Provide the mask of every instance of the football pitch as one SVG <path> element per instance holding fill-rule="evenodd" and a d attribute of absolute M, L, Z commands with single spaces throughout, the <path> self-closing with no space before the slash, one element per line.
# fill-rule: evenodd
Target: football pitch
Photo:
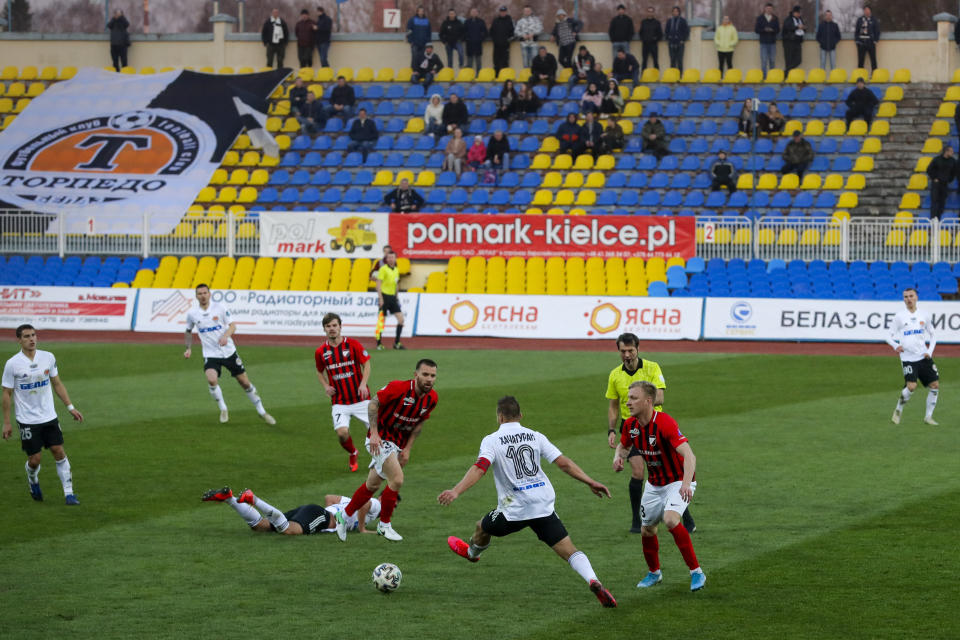
<path fill-rule="evenodd" d="M 703 592 L 690 593 L 688 572 L 669 534 L 660 527 L 663 584 L 643 592 L 633 586 L 646 572 L 638 535 L 629 533 L 627 473 L 613 474 L 606 438 L 606 376 L 619 361 L 617 352 L 441 350 L 373 353 L 372 387 L 410 376 L 419 356 L 437 359 L 439 405 L 414 446 L 393 522 L 403 542 L 351 532 L 345 544 L 328 534 L 294 537 L 251 532 L 229 506 L 199 501 L 203 490 L 228 484 L 238 491 L 247 486 L 279 509 L 322 500 L 325 493 L 352 494 L 365 475 L 348 471 L 313 364 L 314 340 L 292 348 L 239 346 L 245 364 L 277 426 L 265 426 L 233 380 L 221 381 L 232 419 L 222 426 L 202 375 L 199 348 L 184 362 L 181 346 L 48 343 L 38 345 L 56 353 L 62 379 L 87 422 L 75 426 L 57 400 L 80 507 L 65 507 L 52 458 L 45 452 L 40 478 L 46 500 L 35 504 L 28 494 L 17 436 L 0 445 L 0 638 L 214 638 L 269 637 L 380 638 L 620 638 L 635 636 L 714 638 L 960 638 L 960 617 L 956 615 L 957 531 L 960 502 L 960 361 L 938 357 L 943 386 L 935 428 L 921 423 L 926 391 L 915 393 L 898 427 L 889 421 L 902 379 L 896 358 L 650 353 L 667 376 L 666 411 L 676 418 L 698 458 L 694 545 L 708 581 Z M 527 426 L 541 431 L 614 495 L 603 502 L 556 468 L 547 468 L 558 495 L 556 511 L 620 606 L 603 610 L 580 577 L 527 530 L 495 541 L 478 564 L 470 564 L 447 550 L 447 535 L 469 536 L 476 521 L 497 502 L 492 476 L 484 479 L 449 507 L 439 507 L 435 496 L 458 481 L 475 460 L 481 437 L 496 429 L 495 401 L 505 393 L 518 396 Z M 381 562 L 395 562 L 404 572 L 400 590 L 386 596 L 373 590 L 370 573 Z M 362 444 L 362 427 L 355 421 L 351 435 Z M 4 359 L 17 351 L 10 340 Z"/>

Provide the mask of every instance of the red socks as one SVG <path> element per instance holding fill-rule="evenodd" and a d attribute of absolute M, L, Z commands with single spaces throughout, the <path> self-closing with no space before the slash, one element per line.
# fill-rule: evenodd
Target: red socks
<path fill-rule="evenodd" d="M 393 512 L 397 504 L 398 493 L 387 486 L 382 493 L 380 497 L 381 504 L 380 521 L 384 523 L 390 523 Z"/>
<path fill-rule="evenodd" d="M 369 501 L 374 492 L 367 488 L 366 484 L 364 483 L 356 490 L 347 506 L 345 507 L 344 511 L 347 516 L 352 516 L 365 504 Z"/>
<path fill-rule="evenodd" d="M 351 455 L 354 455 L 357 451 L 352 440 L 352 437 L 347 436 L 349 437 L 345 441 L 340 441 L 340 446 L 345 450 Z"/>
<path fill-rule="evenodd" d="M 642 536 L 642 542 L 643 554 L 650 572 L 655 572 L 660 570 L 659 555 L 659 544 L 657 536 Z"/>
<path fill-rule="evenodd" d="M 682 522 L 669 531 L 673 536 L 676 544 L 686 564 L 691 571 L 698 568 L 699 564 L 695 554 L 690 536 Z"/>

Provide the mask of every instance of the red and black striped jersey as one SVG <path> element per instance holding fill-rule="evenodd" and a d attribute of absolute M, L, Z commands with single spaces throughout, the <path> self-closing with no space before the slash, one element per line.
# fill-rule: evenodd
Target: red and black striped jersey
<path fill-rule="evenodd" d="M 405 447 L 411 433 L 416 426 L 427 420 L 438 402 L 438 393 L 433 389 L 421 396 L 416 395 L 415 380 L 397 380 L 389 383 L 377 392 L 377 398 L 380 405 L 378 415 L 378 433 L 382 439 L 393 442 L 401 448 Z"/>
<path fill-rule="evenodd" d="M 370 360 L 370 356 L 358 341 L 348 338 L 344 338 L 338 346 L 334 346 L 325 341 L 315 352 L 316 369 L 320 372 L 326 372 L 329 383 L 337 390 L 331 399 L 333 405 L 346 405 L 355 404 L 361 401 L 359 389 L 362 379 L 363 364 Z"/>
<path fill-rule="evenodd" d="M 677 422 L 670 415 L 660 412 L 655 412 L 649 424 L 641 425 L 636 417 L 630 417 L 624 423 L 621 433 L 621 444 L 625 447 L 635 446 L 644 459 L 648 472 L 648 481 L 654 486 L 664 486 L 683 479 L 683 458 L 675 449 L 689 440 L 679 431 Z"/>

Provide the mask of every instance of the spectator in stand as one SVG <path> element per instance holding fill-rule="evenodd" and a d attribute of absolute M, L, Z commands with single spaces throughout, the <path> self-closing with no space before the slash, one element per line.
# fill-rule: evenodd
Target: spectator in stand
<path fill-rule="evenodd" d="M 306 9 L 302 9 L 299 19 L 295 26 L 295 34 L 297 41 L 298 60 L 301 68 L 312 67 L 312 59 L 316 26 Z"/>
<path fill-rule="evenodd" d="M 640 65 L 636 58 L 628 51 L 624 50 L 619 50 L 616 55 L 612 64 L 612 76 L 619 84 L 629 79 L 633 81 L 634 85 L 639 84 L 640 70 Z"/>
<path fill-rule="evenodd" d="M 776 41 L 780 30 L 778 17 L 773 14 L 773 5 L 769 2 L 764 6 L 763 13 L 756 19 L 754 32 L 758 34 L 760 47 L 761 61 L 761 68 L 765 76 L 769 70 L 775 67 L 776 49 Z"/>
<path fill-rule="evenodd" d="M 465 102 L 461 100 L 456 93 L 451 93 L 448 101 L 444 106 L 442 114 L 442 123 L 445 129 L 445 133 L 451 134 L 455 128 L 466 128 L 469 121 L 469 113 Z"/>
<path fill-rule="evenodd" d="M 602 93 L 603 89 L 607 84 L 607 77 L 603 69 L 602 63 L 598 61 L 595 61 L 591 69 L 587 72 L 586 79 L 588 85 L 591 83 L 595 84 Z"/>
<path fill-rule="evenodd" d="M 542 104 L 540 99 L 529 84 L 522 85 L 515 104 L 514 115 L 521 118 L 530 118 L 536 116 Z"/>
<path fill-rule="evenodd" d="M 584 146 L 583 139 L 584 135 L 582 127 L 577 123 L 577 113 L 571 112 L 567 114 L 566 119 L 557 127 L 556 136 L 559 142 L 558 154 L 567 154 L 575 157 L 581 154 Z"/>
<path fill-rule="evenodd" d="M 610 116 L 603 134 L 603 147 L 605 153 L 612 153 L 613 151 L 623 149 L 625 142 L 625 134 L 616 117 Z"/>
<path fill-rule="evenodd" d="M 302 115 L 302 109 L 307 97 L 307 89 L 304 85 L 303 78 L 297 77 L 294 82 L 294 86 L 290 89 L 288 97 L 290 102 L 290 108 L 291 114 L 295 117 Z"/>
<path fill-rule="evenodd" d="M 558 63 L 564 67 L 573 68 L 576 74 L 577 70 L 572 59 L 579 33 L 583 26 L 582 22 L 571 17 L 568 17 L 566 13 L 563 9 L 559 9 L 556 14 L 556 20 L 555 25 L 551 33 L 551 40 L 555 41 L 558 47 Z"/>
<path fill-rule="evenodd" d="M 597 121 L 593 112 L 588 112 L 585 116 L 585 121 L 582 127 L 583 145 L 582 153 L 592 155 L 595 159 L 603 153 L 603 128 Z"/>
<path fill-rule="evenodd" d="M 718 159 L 712 166 L 710 171 L 712 180 L 711 183 L 711 191 L 717 191 L 724 186 L 733 194 L 736 190 L 736 171 L 734 165 L 728 160 L 726 151 L 720 150 L 718 153 Z"/>
<path fill-rule="evenodd" d="M 738 134 L 748 136 L 753 132 L 754 118 L 753 99 L 747 98 L 745 100 L 738 119 Z"/>
<path fill-rule="evenodd" d="M 315 45 L 318 52 L 320 67 L 330 67 L 328 56 L 330 47 L 333 24 L 331 19 L 326 13 L 324 7 L 317 7 L 317 14 L 315 36 Z"/>
<path fill-rule="evenodd" d="M 502 129 L 496 129 L 487 144 L 486 151 L 486 166 L 499 174 L 500 171 L 509 171 L 509 156 L 510 150 L 509 141 Z"/>
<path fill-rule="evenodd" d="M 675 5 L 672 10 L 672 15 L 666 22 L 664 30 L 664 36 L 667 41 L 671 67 L 677 68 L 682 74 L 685 43 L 689 38 L 689 27 L 686 19 L 681 16 L 681 8 Z"/>
<path fill-rule="evenodd" d="M 738 31 L 731 21 L 730 16 L 723 16 L 721 25 L 716 28 L 714 39 L 715 47 L 718 53 L 718 63 L 719 69 L 723 74 L 725 66 L 728 70 L 733 68 L 733 53 L 739 41 Z"/>
<path fill-rule="evenodd" d="M 606 90 L 603 95 L 603 99 L 601 105 L 601 112 L 605 114 L 618 114 L 622 112 L 625 102 L 620 90 L 620 86 L 615 78 L 609 78 L 607 82 Z"/>
<path fill-rule="evenodd" d="M 511 80 L 506 80 L 500 93 L 497 103 L 497 111 L 494 118 L 501 119 L 509 119 L 515 109 L 515 105 L 518 95 L 514 87 L 514 82 Z"/>
<path fill-rule="evenodd" d="M 367 113 L 365 108 L 360 108 L 358 112 L 358 116 L 353 122 L 348 134 L 350 141 L 347 148 L 348 152 L 357 151 L 361 152 L 364 162 L 366 161 L 368 155 L 373 149 L 379 137 L 379 133 L 375 123 L 372 119 L 367 118 Z"/>
<path fill-rule="evenodd" d="M 430 43 L 432 35 L 432 28 L 423 6 L 418 6 L 415 12 L 415 15 L 410 17 L 406 26 L 406 39 L 410 43 L 411 51 L 411 67 L 416 70 L 424 57 L 424 53 L 426 46 Z"/>
<path fill-rule="evenodd" d="M 467 156 L 467 149 L 466 142 L 463 137 L 463 133 L 461 128 L 458 127 L 453 130 L 453 134 L 450 138 L 445 149 L 445 158 L 442 166 L 442 170 L 449 171 L 454 171 L 458 179 L 462 173 L 463 163 Z"/>
<path fill-rule="evenodd" d="M 280 16 L 279 9 L 274 8 L 271 12 L 271 16 L 265 22 L 261 30 L 261 40 L 266 48 L 266 66 L 271 68 L 275 57 L 277 62 L 277 68 L 283 67 L 283 63 L 286 45 L 289 40 L 289 30 L 287 24 Z"/>
<path fill-rule="evenodd" d="M 507 6 L 503 5 L 499 8 L 498 15 L 492 21 L 489 30 L 490 37 L 493 42 L 493 64 L 495 73 L 499 75 L 501 69 L 506 68 L 510 66 L 510 42 L 515 36 L 514 24 L 513 19 L 509 16 Z"/>
<path fill-rule="evenodd" d="M 467 153 L 467 164 L 475 170 L 480 168 L 486 161 L 486 155 L 487 151 L 481 135 L 475 135 L 473 144 L 472 144 Z"/>
<path fill-rule="evenodd" d="M 322 130 L 325 125 L 327 120 L 326 111 L 323 106 L 322 101 L 316 99 L 315 95 L 312 91 L 308 91 L 306 100 L 302 107 L 302 111 L 301 115 L 298 119 L 301 125 L 302 132 L 309 134 L 314 134 Z"/>
<path fill-rule="evenodd" d="M 464 50 L 465 28 L 464 23 L 458 18 L 455 9 L 450 9 L 445 20 L 441 24 L 439 35 L 439 39 L 445 46 L 447 61 L 447 66 L 452 68 L 454 64 L 454 52 L 458 53 L 458 64 L 459 68 L 464 68 Z"/>
<path fill-rule="evenodd" d="M 636 32 L 632 18 L 626 12 L 626 8 L 622 3 L 617 6 L 617 12 L 611 21 L 608 30 L 608 34 L 611 42 L 613 59 L 617 56 L 618 51 L 624 51 L 629 53 L 630 47 L 630 42 L 633 38 Z"/>
<path fill-rule="evenodd" d="M 786 119 L 780 111 L 775 103 L 770 103 L 766 113 L 757 113 L 757 127 L 760 133 L 771 135 L 783 133 L 786 123 Z"/>
<path fill-rule="evenodd" d="M 591 113 L 599 114 L 602 105 L 603 95 L 598 88 L 596 84 L 590 83 L 581 97 L 580 104 L 580 112 L 584 114 Z"/>
<path fill-rule="evenodd" d="M 542 20 L 538 17 L 533 15 L 533 9 L 528 5 L 523 8 L 522 17 L 516 22 L 515 29 L 515 35 L 520 41 L 523 65 L 524 68 L 529 68 L 534 58 L 537 54 L 538 48 L 536 41 L 538 37 L 543 31 L 543 25 Z"/>
<path fill-rule="evenodd" d="M 571 87 L 581 80 L 587 81 L 587 73 L 593 68 L 594 62 L 594 58 L 589 52 L 586 46 L 581 45 L 578 54 L 572 61 L 572 67 L 573 71 L 568 82 Z"/>
<path fill-rule="evenodd" d="M 353 111 L 356 101 L 355 92 L 352 86 L 348 85 L 344 76 L 338 76 L 336 85 L 331 92 L 329 99 L 330 105 L 327 110 L 327 117 L 339 117 L 346 121 L 353 116 Z"/>
<path fill-rule="evenodd" d="M 795 173 L 802 180 L 804 173 L 813 160 L 815 155 L 812 147 L 808 141 L 803 138 L 801 130 L 793 131 L 792 139 L 786 146 L 782 154 L 783 160 L 782 174 Z"/>
<path fill-rule="evenodd" d="M 110 52 L 113 65 L 116 71 L 120 72 L 122 68 L 127 66 L 127 54 L 130 44 L 130 39 L 128 30 L 130 22 L 126 19 L 122 10 L 116 9 L 106 27 L 110 32 Z"/>
<path fill-rule="evenodd" d="M 647 17 L 641 21 L 639 34 L 638 35 L 642 43 L 642 70 L 647 67 L 648 58 L 652 58 L 652 63 L 653 67 L 659 70 L 658 53 L 659 43 L 663 38 L 663 31 L 660 21 L 656 18 L 654 6 L 649 6 L 647 10 Z"/>
<path fill-rule="evenodd" d="M 444 67 L 438 55 L 434 51 L 432 44 L 427 44 L 422 52 L 422 56 L 418 63 L 413 67 L 414 72 L 410 79 L 411 84 L 416 84 L 422 80 L 425 92 L 430 85 L 436 73 Z"/>
<path fill-rule="evenodd" d="M 548 89 L 552 89 L 556 81 L 556 75 L 558 68 L 557 59 L 547 51 L 546 46 L 540 46 L 537 54 L 534 58 L 531 64 L 531 82 L 538 84 L 541 82 L 547 82 Z"/>
<path fill-rule="evenodd" d="M 801 6 L 795 5 L 792 10 L 791 14 L 784 20 L 782 32 L 782 38 L 785 62 L 785 72 L 789 72 L 791 69 L 799 67 L 802 63 L 802 45 L 805 33 L 805 25 L 801 15 Z"/>
<path fill-rule="evenodd" d="M 658 160 L 669 154 L 669 145 L 664 124 L 661 122 L 656 114 L 652 114 L 641 129 L 642 149 L 643 153 L 651 153 L 656 156 Z"/>
<path fill-rule="evenodd" d="M 435 93 L 431 95 L 424 113 L 424 122 L 425 124 L 424 133 L 432 137 L 438 137 L 444 135 L 445 131 L 443 124 L 443 115 L 444 105 L 440 94 Z"/>
<path fill-rule="evenodd" d="M 485 22 L 480 18 L 478 9 L 474 7 L 469 10 L 468 17 L 464 23 L 464 30 L 466 50 L 466 57 L 467 67 L 472 66 L 476 72 L 480 71 L 482 63 L 482 44 L 488 35 L 488 30 Z"/>
<path fill-rule="evenodd" d="M 424 199 L 417 191 L 411 188 L 407 178 L 402 178 L 397 188 L 387 194 L 384 198 L 384 203 L 390 207 L 391 212 L 398 213 L 412 213 L 420 211 L 424 204 Z"/>
<path fill-rule="evenodd" d="M 928 165 L 926 172 L 929 178 L 931 203 L 930 208 L 930 216 L 939 220 L 944 209 L 950 183 L 958 176 L 958 165 L 951 145 L 946 145 L 940 155 L 936 156 Z"/>
<path fill-rule="evenodd" d="M 858 68 L 865 68 L 865 58 L 869 54 L 871 66 L 871 71 L 877 68 L 876 51 L 876 44 L 880 37 L 880 30 L 878 22 L 872 15 L 872 11 L 871 6 L 867 5 L 863 7 L 863 15 L 858 18 L 855 24 L 854 32 L 858 55 Z"/>
<path fill-rule="evenodd" d="M 830 10 L 826 10 L 822 20 L 817 29 L 816 39 L 819 44 L 820 50 L 820 67 L 828 71 L 833 70 L 836 66 L 836 48 L 841 39 L 841 33 L 838 25 L 833 19 L 833 15 Z"/>
<path fill-rule="evenodd" d="M 872 123 L 874 115 L 874 111 L 879 103 L 879 101 L 873 91 L 866 87 L 864 78 L 858 78 L 856 84 L 856 88 L 851 91 L 845 101 L 848 108 L 845 115 L 846 125 L 848 130 L 852 121 L 859 118 L 865 120 L 869 128 Z"/>

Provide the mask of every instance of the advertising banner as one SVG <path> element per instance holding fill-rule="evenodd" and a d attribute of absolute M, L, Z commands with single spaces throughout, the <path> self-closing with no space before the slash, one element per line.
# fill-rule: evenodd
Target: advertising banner
<path fill-rule="evenodd" d="M 332 257 L 360 257 L 381 258 L 382 247 L 388 243 L 388 227 L 390 215 L 385 213 L 327 212 L 292 213 L 260 212 L 260 255 L 275 257 Z"/>
<path fill-rule="evenodd" d="M 38 329 L 87 330 L 130 330 L 137 291 L 132 289 L 65 287 L 30 287 L 2 286 L 0 290 L 0 327 L 13 328 L 28 322 Z"/>
<path fill-rule="evenodd" d="M 269 335 L 274 334 L 316 336 L 323 335 L 322 317 L 330 311 L 341 316 L 344 335 L 355 337 L 374 336 L 378 313 L 377 293 L 293 291 L 233 290 L 212 290 L 212 301 L 220 303 L 230 312 L 237 327 L 237 335 L 248 334 Z M 134 331 L 184 332 L 186 311 L 197 304 L 193 289 L 142 289 L 138 303 Z M 406 315 L 403 337 L 412 336 L 418 294 L 400 293 L 399 298 L 401 306 Z M 386 319 L 385 334 L 391 342 L 395 333 L 396 321 L 392 316 Z"/>
<path fill-rule="evenodd" d="M 695 219 L 691 217 L 621 216 L 553 216 L 454 214 L 390 215 L 390 243 L 401 256 L 413 259 L 443 259 L 455 256 L 504 256 L 617 257 L 666 258 L 677 256 L 687 258 L 695 256 Z"/>
<path fill-rule="evenodd" d="M 624 332 L 636 333 L 641 340 L 662 340 L 699 339 L 701 323 L 702 298 L 649 298 L 627 297 L 476 295 L 421 294 L 417 317 L 416 335 L 573 339 L 611 339 Z"/>
<path fill-rule="evenodd" d="M 903 302 L 896 301 L 819 300 L 801 299 L 727 298 L 707 298 L 704 315 L 704 339 L 736 339 L 842 341 L 862 341 L 881 342 L 889 336 L 891 324 L 896 313 L 904 308 Z M 938 342 L 960 343 L 960 305 L 954 302 L 922 302 L 919 307 L 930 314 L 934 332 Z"/>

